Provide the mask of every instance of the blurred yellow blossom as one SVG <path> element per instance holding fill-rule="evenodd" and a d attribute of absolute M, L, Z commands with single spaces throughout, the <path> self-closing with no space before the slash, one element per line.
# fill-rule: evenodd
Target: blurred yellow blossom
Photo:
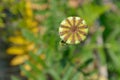
<path fill-rule="evenodd" d="M 19 65 L 23 63 L 30 58 L 29 57 L 28 55 L 19 55 L 15 57 L 14 57 L 11 62 L 10 64 L 14 66 Z"/>
<path fill-rule="evenodd" d="M 23 68 L 24 66 L 25 70 L 30 71 L 31 69 L 31 67 L 27 64 L 23 64 Z M 22 71 L 19 73 L 23 76 L 24 76 L 24 72 Z"/>
<path fill-rule="evenodd" d="M 9 41 L 13 43 L 13 44 L 22 45 L 26 43 L 24 38 L 21 36 L 13 36 L 9 38 Z"/>
<path fill-rule="evenodd" d="M 25 50 L 21 47 L 11 46 L 13 47 L 11 47 L 7 49 L 7 53 L 13 55 L 20 55 L 25 53 Z"/>
<path fill-rule="evenodd" d="M 31 70 L 31 67 L 29 65 L 25 64 L 23 65 L 26 70 L 29 71 Z"/>
<path fill-rule="evenodd" d="M 40 56 L 40 58 L 44 60 L 46 58 L 45 54 L 42 53 Z"/>
<path fill-rule="evenodd" d="M 30 52 L 34 52 L 33 53 L 39 56 L 39 58 L 43 59 L 43 61 L 46 57 L 45 54 L 41 53 L 43 54 L 36 54 L 37 53 L 40 46 L 36 47 L 34 42 L 32 42 L 26 39 L 25 38 L 22 34 L 21 30 L 17 30 L 14 32 L 14 36 L 10 36 L 8 39 L 8 41 L 12 43 L 13 44 L 12 46 L 8 48 L 6 52 L 11 55 L 17 55 L 11 60 L 10 64 L 13 66 L 21 65 L 22 64 L 25 69 L 25 70 L 29 71 L 31 70 L 31 66 L 27 64 L 24 63 L 27 61 L 27 60 L 31 62 L 37 66 L 38 68 L 42 70 L 43 69 L 42 65 L 34 62 L 31 58 L 28 53 Z M 25 7 L 24 11 L 25 9 L 24 15 L 22 20 L 24 21 L 25 28 L 32 32 L 35 35 L 33 36 L 37 36 L 38 33 L 42 35 L 43 35 L 46 30 L 45 27 L 39 25 L 39 23 L 40 21 L 36 19 L 37 18 L 33 16 L 33 11 L 31 7 L 32 4 L 30 0 L 26 0 L 25 2 L 25 6 L 23 7 Z M 21 75 L 25 76 L 24 75 L 23 71 L 20 71 Z M 45 8 L 48 6 L 46 5 L 41 6 L 44 8 Z M 45 17 L 46 16 L 42 16 L 44 20 Z"/>
<path fill-rule="evenodd" d="M 40 30 L 40 28 L 38 27 L 36 27 L 31 30 L 34 34 L 35 34 L 39 32 Z"/>
<path fill-rule="evenodd" d="M 33 43 L 29 43 L 26 48 L 27 48 L 28 51 L 30 51 L 34 49 L 35 48 L 35 44 Z"/>
<path fill-rule="evenodd" d="M 26 0 L 26 6 L 25 4 L 26 13 L 27 17 L 32 17 L 33 15 L 31 7 L 31 3 L 30 0 Z"/>
<path fill-rule="evenodd" d="M 28 28 L 32 28 L 37 26 L 39 24 L 37 22 L 30 19 L 25 19 L 26 24 Z"/>

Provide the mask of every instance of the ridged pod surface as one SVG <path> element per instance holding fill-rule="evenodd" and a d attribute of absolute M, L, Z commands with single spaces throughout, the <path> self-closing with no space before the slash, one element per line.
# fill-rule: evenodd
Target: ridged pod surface
<path fill-rule="evenodd" d="M 81 19 L 83 18 L 77 17 L 68 17 L 68 18 L 62 21 L 59 28 L 59 33 L 60 37 L 62 40 L 63 41 L 68 44 L 78 44 L 82 41 L 85 40 L 86 37 L 88 33 L 88 27 L 85 21 L 86 20 Z"/>

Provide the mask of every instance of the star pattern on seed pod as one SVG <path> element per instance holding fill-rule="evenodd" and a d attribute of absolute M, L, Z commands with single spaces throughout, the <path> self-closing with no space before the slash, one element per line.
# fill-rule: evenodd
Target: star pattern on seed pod
<path fill-rule="evenodd" d="M 65 43 L 70 44 L 78 44 L 82 41 L 85 40 L 86 37 L 88 33 L 88 26 L 86 24 L 85 20 L 81 19 L 83 18 L 77 17 L 68 17 L 68 18 L 62 21 L 59 28 L 59 33 L 60 37 Z"/>

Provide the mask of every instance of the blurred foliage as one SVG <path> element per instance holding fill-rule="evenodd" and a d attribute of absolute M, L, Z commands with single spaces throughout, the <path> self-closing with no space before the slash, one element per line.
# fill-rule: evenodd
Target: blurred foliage
<path fill-rule="evenodd" d="M 15 0 L 1 0 L 0 3 L 0 39 L 4 40 L 7 43 L 9 43 L 9 47 L 5 51 L 10 55 L 14 55 L 13 59 L 12 59 L 10 64 L 14 66 L 20 65 L 21 71 L 21 75 L 25 76 L 30 80 L 120 80 L 120 72 L 119 68 L 120 66 L 119 61 L 120 51 L 119 47 L 120 41 L 120 22 L 119 24 L 120 18 L 119 11 L 120 5 L 119 1 L 115 0 L 114 2 L 107 1 L 109 2 L 106 2 L 111 4 L 105 4 L 104 6 L 104 0 L 100 1 L 96 0 L 83 0 L 85 1 L 79 0 L 19 0 L 21 1 Z M 79 16 L 86 20 L 89 28 L 89 33 L 87 38 L 85 41 L 78 45 L 71 45 L 61 46 L 59 45 L 60 37 L 59 39 L 58 29 L 62 20 L 69 16 Z M 16 76 L 12 76 L 12 80 L 18 80 Z"/>

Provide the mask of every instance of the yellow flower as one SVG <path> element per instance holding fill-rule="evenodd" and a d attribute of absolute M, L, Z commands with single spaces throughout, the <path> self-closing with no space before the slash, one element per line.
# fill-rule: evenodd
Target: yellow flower
<path fill-rule="evenodd" d="M 25 64 L 23 65 L 26 70 L 29 71 L 31 70 L 31 67 L 29 65 Z"/>
<path fill-rule="evenodd" d="M 29 28 L 33 28 L 37 26 L 39 24 L 37 22 L 32 20 L 28 18 L 26 19 L 25 19 L 27 27 Z"/>
<path fill-rule="evenodd" d="M 24 70 L 31 71 L 32 67 L 31 66 L 27 64 L 23 64 L 26 60 L 28 60 L 34 64 L 40 69 L 42 70 L 43 69 L 42 65 L 34 62 L 34 60 L 32 60 L 28 53 L 30 51 L 34 53 L 37 53 L 38 49 L 38 47 L 36 47 L 34 42 L 30 42 L 30 41 L 25 39 L 22 35 L 22 34 L 21 30 L 17 31 L 17 29 L 14 33 L 15 36 L 11 36 L 8 40 L 12 43 L 14 44 L 9 48 L 8 48 L 6 52 L 9 54 L 13 55 L 17 55 L 11 60 L 10 64 L 13 66 L 19 65 L 22 64 L 24 68 L 26 69 Z M 43 34 L 45 32 L 46 28 L 37 27 L 39 26 L 39 25 L 36 19 L 34 20 L 33 12 L 31 6 L 32 4 L 30 0 L 26 0 L 25 3 L 25 7 L 24 5 L 25 9 L 25 15 L 24 15 L 22 20 L 24 21 L 26 26 L 24 27 L 29 30 L 36 36 L 39 31 L 40 30 L 41 30 L 40 34 Z M 46 58 L 45 54 L 42 54 L 38 55 L 40 58 L 44 60 Z M 21 75 L 24 75 L 23 71 L 21 71 Z M 42 6 L 45 7 L 46 7 L 46 5 Z"/>
<path fill-rule="evenodd" d="M 26 19 L 25 19 L 27 27 L 32 28 L 31 24 L 32 22 L 32 20 L 28 18 Z"/>
<path fill-rule="evenodd" d="M 31 7 L 31 3 L 30 0 L 26 0 L 26 5 L 25 6 L 26 10 L 26 14 L 28 17 L 32 17 L 33 15 Z"/>
<path fill-rule="evenodd" d="M 29 43 L 26 48 L 27 48 L 28 51 L 30 51 L 34 49 L 35 48 L 35 44 L 33 43 Z"/>
<path fill-rule="evenodd" d="M 34 29 L 33 27 L 31 31 L 35 34 L 37 34 L 39 31 L 40 30 L 39 27 L 35 27 Z"/>
<path fill-rule="evenodd" d="M 32 22 L 31 26 L 35 27 L 39 24 L 35 21 L 32 21 Z"/>
<path fill-rule="evenodd" d="M 43 54 L 40 54 L 40 58 L 44 60 L 46 58 L 45 54 L 41 53 Z"/>
<path fill-rule="evenodd" d="M 13 43 L 13 44 L 22 45 L 26 43 L 25 39 L 21 36 L 13 36 L 15 37 L 11 37 L 10 36 L 9 41 Z"/>
<path fill-rule="evenodd" d="M 23 68 L 24 66 L 25 70 L 30 71 L 31 69 L 31 67 L 27 64 L 23 64 Z M 23 77 L 25 75 L 23 71 L 20 71 L 20 73 Z"/>
<path fill-rule="evenodd" d="M 27 60 L 28 60 L 28 55 L 21 55 L 14 57 L 11 62 L 10 64 L 14 66 L 19 65 L 23 63 Z"/>
<path fill-rule="evenodd" d="M 7 53 L 13 55 L 20 55 L 25 53 L 25 50 L 23 48 L 14 46 L 12 47 L 11 47 L 7 49 Z"/>

